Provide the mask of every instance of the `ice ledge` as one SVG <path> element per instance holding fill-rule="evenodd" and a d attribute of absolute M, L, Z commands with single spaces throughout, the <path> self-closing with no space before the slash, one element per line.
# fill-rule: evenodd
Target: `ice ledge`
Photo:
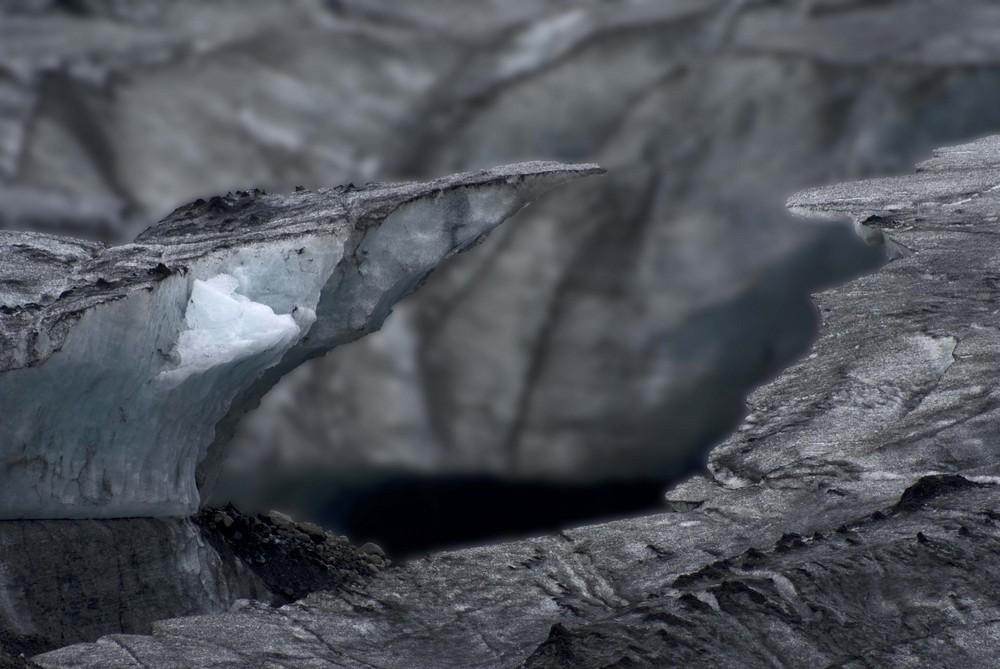
<path fill-rule="evenodd" d="M 786 204 L 790 210 L 804 217 L 825 218 L 848 216 L 859 222 L 878 218 L 878 228 L 901 228 L 911 224 L 977 225 L 996 222 L 1000 206 L 1000 136 L 991 136 L 970 143 L 936 150 L 933 158 L 918 164 L 915 174 L 879 178 L 806 190 L 791 197 Z"/>
<path fill-rule="evenodd" d="M 380 184 L 280 195 L 244 191 L 182 206 L 130 244 L 113 247 L 43 234 L 0 232 L 0 468 L 5 474 L 0 493 L 0 518 L 124 517 L 186 515 L 198 510 L 199 492 L 196 480 L 211 481 L 234 424 L 281 376 L 308 359 L 379 328 L 394 303 L 409 292 L 446 257 L 469 246 L 537 196 L 572 179 L 602 172 L 599 166 L 533 162 L 447 177 L 426 183 Z"/>

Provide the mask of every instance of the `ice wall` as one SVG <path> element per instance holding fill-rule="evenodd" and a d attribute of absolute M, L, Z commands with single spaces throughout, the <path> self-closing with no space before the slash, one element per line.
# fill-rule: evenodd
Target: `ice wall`
<path fill-rule="evenodd" d="M 213 479 L 233 425 L 282 375 L 307 359 L 379 328 L 394 302 L 410 292 L 442 259 L 470 245 L 537 195 L 574 178 L 601 171 L 595 165 L 567 166 L 555 163 L 526 163 L 420 183 L 352 187 L 287 195 L 240 192 L 179 208 L 130 244 L 114 247 L 30 233 L 0 232 L 0 468 L 5 473 L 0 492 L 0 518 L 124 517 L 185 515 L 196 511 L 200 500 L 195 471 L 203 482 Z"/>

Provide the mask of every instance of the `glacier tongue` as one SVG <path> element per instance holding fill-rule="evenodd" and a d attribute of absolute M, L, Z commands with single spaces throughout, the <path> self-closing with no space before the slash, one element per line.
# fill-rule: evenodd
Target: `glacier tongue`
<path fill-rule="evenodd" d="M 537 196 L 569 180 L 602 171 L 596 166 L 535 162 L 452 176 L 426 183 L 374 185 L 281 195 L 245 191 L 183 206 L 128 245 L 105 247 L 31 233 L 0 233 L 0 468 L 5 474 L 0 491 L 0 518 L 128 517 L 189 515 L 200 503 L 199 483 L 213 481 L 234 424 L 281 376 L 308 359 L 379 328 L 395 302 L 409 292 L 443 259 L 471 244 Z"/>

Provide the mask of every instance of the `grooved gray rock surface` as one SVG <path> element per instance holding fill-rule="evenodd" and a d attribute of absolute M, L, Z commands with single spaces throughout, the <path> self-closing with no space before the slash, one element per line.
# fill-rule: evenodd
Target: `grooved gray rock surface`
<path fill-rule="evenodd" d="M 884 247 L 887 235 L 911 252 L 877 272 L 816 297 L 824 328 L 810 355 L 750 397 L 751 413 L 741 430 L 711 453 L 710 477 L 694 477 L 667 493 L 670 512 L 566 531 L 557 536 L 444 553 L 387 570 L 352 592 L 317 594 L 281 609 L 250 608 L 239 613 L 162 621 L 149 636 L 115 636 L 38 657 L 46 667 L 273 666 L 413 667 L 798 666 L 990 666 L 1000 648 L 996 632 L 1000 478 L 994 446 L 1000 410 L 994 379 L 1000 366 L 1000 327 L 992 269 L 1000 265 L 995 212 L 1000 211 L 1000 140 L 991 139 L 941 152 L 916 175 L 809 191 L 791 198 L 790 206 L 826 217 L 848 212 L 883 237 L 866 236 Z"/>
<path fill-rule="evenodd" d="M 197 525 L 189 519 L 120 519 L 98 520 L 0 521 L 0 645 L 4 650 L 32 654 L 120 630 L 150 631 L 150 623 L 169 612 L 173 615 L 226 611 L 239 599 L 276 601 L 264 582 L 245 565 L 216 551 L 203 537 Z"/>
<path fill-rule="evenodd" d="M 254 517 L 229 509 L 208 510 L 191 519 L 138 518 L 132 519 L 0 521 L 0 667 L 6 668 L 18 654 L 30 655 L 115 632 L 149 633 L 152 622 L 164 617 L 223 612 L 250 600 L 277 605 L 294 601 L 313 591 L 347 588 L 386 567 L 385 557 L 353 546 L 345 537 L 335 536 L 313 525 L 294 523 L 278 514 Z"/>

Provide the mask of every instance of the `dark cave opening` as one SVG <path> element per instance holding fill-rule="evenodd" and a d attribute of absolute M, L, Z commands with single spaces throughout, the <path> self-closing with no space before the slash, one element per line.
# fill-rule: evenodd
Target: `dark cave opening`
<path fill-rule="evenodd" d="M 485 476 L 441 477 L 401 476 L 371 484 L 343 485 L 321 505 L 314 507 L 315 521 L 358 542 L 372 541 L 383 547 L 394 560 L 419 557 L 431 551 L 554 533 L 565 528 L 664 510 L 664 492 L 670 485 L 662 480 L 641 480 L 579 484 L 561 484 L 549 482 L 514 482 Z"/>

